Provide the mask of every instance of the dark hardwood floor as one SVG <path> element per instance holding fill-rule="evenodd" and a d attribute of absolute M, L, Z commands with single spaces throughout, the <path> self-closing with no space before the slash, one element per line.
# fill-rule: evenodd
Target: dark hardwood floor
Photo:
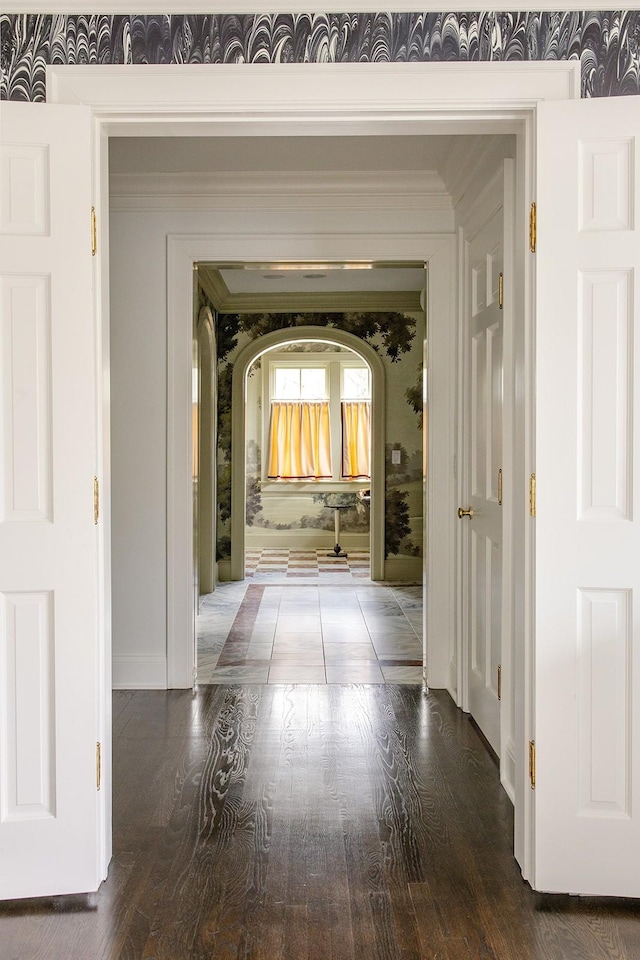
<path fill-rule="evenodd" d="M 640 907 L 634 902 L 536 896 L 522 880 L 511 852 L 512 818 L 510 803 L 499 785 L 497 769 L 470 721 L 441 692 L 424 697 L 417 686 L 265 686 L 203 687 L 197 692 L 121 692 L 114 697 L 114 856 L 106 884 L 94 895 L 0 904 L 0 957 L 4 960 L 300 960 L 634 960 L 640 959 Z"/>

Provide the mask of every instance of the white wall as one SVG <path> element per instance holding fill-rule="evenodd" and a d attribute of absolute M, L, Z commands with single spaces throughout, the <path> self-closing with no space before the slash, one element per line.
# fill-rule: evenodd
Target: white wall
<path fill-rule="evenodd" d="M 305 209 L 305 198 L 298 193 L 293 199 L 259 194 L 254 177 L 251 199 L 243 198 L 241 178 L 232 191 L 226 181 L 224 194 L 198 178 L 198 205 L 191 190 L 187 198 L 176 185 L 164 181 L 158 194 L 156 179 L 147 190 L 144 176 L 113 178 L 110 215 L 113 529 L 113 631 L 114 687 L 165 687 L 167 637 L 166 624 L 166 365 L 167 310 L 166 239 L 168 234 L 206 234 L 341 233 L 409 234 L 416 233 L 453 233 L 453 210 L 443 187 L 434 195 L 432 176 L 425 188 L 409 195 L 401 173 L 391 182 L 386 173 L 384 191 L 350 196 L 347 184 L 355 181 L 340 175 L 337 187 L 323 173 L 320 202 L 315 191 L 312 209 Z M 394 204 L 394 183 L 399 191 Z"/>
<path fill-rule="evenodd" d="M 166 309 L 165 246 L 164 228 L 154 229 L 153 217 L 114 216 L 111 225 L 111 341 L 112 547 L 113 635 L 113 686 L 166 686 Z"/>

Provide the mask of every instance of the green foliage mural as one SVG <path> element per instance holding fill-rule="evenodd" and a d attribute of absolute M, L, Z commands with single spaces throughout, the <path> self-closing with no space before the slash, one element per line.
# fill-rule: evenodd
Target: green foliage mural
<path fill-rule="evenodd" d="M 323 313 L 303 314 L 277 313 L 242 315 L 227 315 L 225 319 L 227 324 L 232 325 L 232 316 L 236 318 L 238 334 L 246 333 L 251 341 L 272 332 L 302 326 L 314 326 L 340 329 L 370 343 L 376 351 L 396 363 L 401 356 L 409 351 L 415 337 L 415 320 L 405 314 L 393 312 L 367 313 L 351 312 L 349 313 Z M 219 362 L 223 361 L 222 350 L 219 342 Z M 226 357 L 231 350 L 227 350 Z"/>
<path fill-rule="evenodd" d="M 263 510 L 261 499 L 260 482 L 254 475 L 248 475 L 246 481 L 246 522 L 247 526 L 253 526 L 259 512 Z"/>
<path fill-rule="evenodd" d="M 421 431 L 423 427 L 423 363 L 421 362 L 419 366 L 418 375 L 417 379 L 414 385 L 407 388 L 405 392 L 405 397 L 417 417 L 418 427 Z"/>
<path fill-rule="evenodd" d="M 407 492 L 396 488 L 393 488 L 386 493 L 385 529 L 385 555 L 398 554 L 403 541 L 407 540 L 411 530 L 407 500 Z"/>

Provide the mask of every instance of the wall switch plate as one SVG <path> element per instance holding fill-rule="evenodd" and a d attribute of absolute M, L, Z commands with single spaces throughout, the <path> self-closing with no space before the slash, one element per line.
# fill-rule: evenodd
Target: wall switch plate
<path fill-rule="evenodd" d="M 401 462 L 401 451 L 397 449 L 393 449 L 391 452 L 391 456 L 392 464 L 399 465 Z"/>

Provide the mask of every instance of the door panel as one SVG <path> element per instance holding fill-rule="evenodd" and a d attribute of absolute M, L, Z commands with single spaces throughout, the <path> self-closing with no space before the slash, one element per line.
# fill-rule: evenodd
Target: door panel
<path fill-rule="evenodd" d="M 467 333 L 470 361 L 466 389 L 469 430 L 468 444 L 469 488 L 468 506 L 474 511 L 472 517 L 461 521 L 468 525 L 467 536 L 468 573 L 465 592 L 469 629 L 468 703 L 470 712 L 496 753 L 500 754 L 500 718 L 498 694 L 498 666 L 501 661 L 502 633 L 502 511 L 498 499 L 498 472 L 502 466 L 503 342 L 503 311 L 499 302 L 500 275 L 503 271 L 504 223 L 503 207 L 504 181 L 501 173 L 488 190 L 476 215 L 476 224 L 467 246 L 469 283 Z"/>
<path fill-rule="evenodd" d="M 81 107 L 7 103 L 0 105 L 3 138 L 0 147 L 0 317 L 0 487 L 0 896 L 13 898 L 95 890 L 98 885 L 98 830 L 99 796 L 96 789 L 97 697 L 97 558 L 93 499 L 96 441 L 95 364 L 90 233 L 91 184 L 90 113 Z"/>
<path fill-rule="evenodd" d="M 535 734 L 537 769 L 535 796 L 535 885 L 540 890 L 640 897 L 637 851 L 640 846 L 640 713 L 633 705 L 640 702 L 640 522 L 638 518 L 640 429 L 640 100 L 636 97 L 539 105 L 538 117 L 537 390 L 536 470 L 537 480 Z"/>

